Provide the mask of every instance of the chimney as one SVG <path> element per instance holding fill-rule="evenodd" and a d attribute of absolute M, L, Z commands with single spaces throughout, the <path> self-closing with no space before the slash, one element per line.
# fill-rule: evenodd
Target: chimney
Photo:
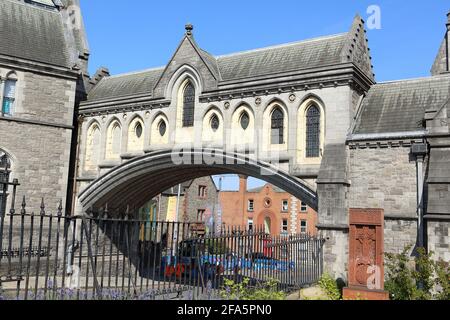
<path fill-rule="evenodd" d="M 247 215 L 246 217 L 247 205 L 246 200 L 247 184 L 248 176 L 243 175 L 239 175 L 239 196 L 241 204 L 241 212 L 239 212 L 239 216 L 241 217 L 241 225 L 246 227 L 247 223 Z"/>
<path fill-rule="evenodd" d="M 94 76 L 91 78 L 90 82 L 92 86 L 95 86 L 101 79 L 105 77 L 109 77 L 110 75 L 108 68 L 104 67 L 100 67 L 96 72 Z"/>
<path fill-rule="evenodd" d="M 247 189 L 247 181 L 248 177 L 243 175 L 239 175 L 239 192 L 242 196 L 243 195 L 246 193 Z"/>

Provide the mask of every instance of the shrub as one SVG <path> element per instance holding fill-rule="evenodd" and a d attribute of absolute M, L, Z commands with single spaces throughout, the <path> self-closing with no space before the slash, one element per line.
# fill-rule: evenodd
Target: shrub
<path fill-rule="evenodd" d="M 242 282 L 236 283 L 230 279 L 224 279 L 224 288 L 221 290 L 220 295 L 223 299 L 232 300 L 260 300 L 258 301 L 267 300 L 286 300 L 286 294 L 282 291 L 278 291 L 278 281 L 271 279 L 266 282 L 262 283 L 258 283 L 255 287 L 250 287 L 250 278 L 244 278 Z"/>
<path fill-rule="evenodd" d="M 385 288 L 390 294 L 391 300 L 430 300 L 434 299 L 447 300 L 450 298 L 449 279 L 449 264 L 443 261 L 435 261 L 432 259 L 433 253 L 427 254 L 424 248 L 417 248 L 417 254 L 411 259 L 409 255 L 411 247 L 406 247 L 401 254 L 386 254 L 386 277 Z"/>
<path fill-rule="evenodd" d="M 325 273 L 321 278 L 319 281 L 319 287 L 325 292 L 326 296 L 327 299 L 332 300 L 340 300 L 342 296 L 339 288 L 337 282 L 330 275 Z"/>

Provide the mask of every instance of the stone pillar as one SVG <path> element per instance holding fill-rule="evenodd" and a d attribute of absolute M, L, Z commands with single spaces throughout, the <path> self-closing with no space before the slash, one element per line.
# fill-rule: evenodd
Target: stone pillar
<path fill-rule="evenodd" d="M 384 209 L 350 209 L 349 220 L 350 227 L 349 242 L 349 270 L 348 275 L 349 281 L 349 287 L 344 289 L 344 299 L 354 299 L 358 298 L 372 300 L 389 300 L 389 293 L 384 291 Z"/>
<path fill-rule="evenodd" d="M 347 178 L 348 156 L 347 148 L 344 143 L 334 145 L 326 145 L 321 167 L 317 181 L 317 190 L 319 201 L 319 222 L 317 226 L 319 232 L 326 240 L 323 248 L 324 264 L 324 270 L 335 278 L 345 282 L 347 277 L 348 234 L 348 205 L 347 194 L 350 183 Z"/>

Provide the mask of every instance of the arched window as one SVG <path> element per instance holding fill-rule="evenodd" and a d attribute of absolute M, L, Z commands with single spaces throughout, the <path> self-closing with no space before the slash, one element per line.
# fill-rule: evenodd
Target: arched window
<path fill-rule="evenodd" d="M 195 97 L 195 89 L 191 82 L 190 83 L 189 81 L 184 90 L 183 97 L 183 127 L 192 127 L 194 124 L 194 119 Z"/>
<path fill-rule="evenodd" d="M 276 107 L 272 113 L 271 120 L 271 144 L 284 144 L 284 115 L 282 111 L 279 107 Z"/>
<path fill-rule="evenodd" d="M 106 152 L 106 158 L 109 159 L 115 159 L 120 157 L 121 149 L 122 132 L 121 127 L 118 121 L 113 121 L 115 122 L 112 122 L 108 129 L 107 137 Z"/>
<path fill-rule="evenodd" d="M 321 117 L 319 108 L 314 105 L 307 110 L 306 119 L 306 158 L 315 158 L 320 157 L 320 125 Z"/>
<path fill-rule="evenodd" d="M 6 115 L 10 116 L 13 114 L 15 101 L 16 89 L 16 84 L 17 80 L 13 77 L 15 76 L 14 74 L 11 76 L 7 78 L 4 85 L 4 90 L 2 94 L 2 103 L 1 114 L 2 116 Z"/>
<path fill-rule="evenodd" d="M 164 137 L 165 135 L 167 130 L 167 126 L 165 121 L 163 120 L 162 119 L 159 123 L 158 127 L 159 135 L 160 133 L 161 137 Z"/>
<path fill-rule="evenodd" d="M 88 131 L 87 139 L 86 144 L 85 167 L 85 171 L 92 171 L 96 170 L 100 160 L 100 152 L 99 154 L 101 137 L 100 129 L 99 124 L 95 123 L 91 125 Z"/>
<path fill-rule="evenodd" d="M 211 129 L 215 132 L 219 129 L 220 125 L 220 121 L 217 115 L 215 114 L 211 117 L 210 126 L 211 124 Z"/>
<path fill-rule="evenodd" d="M 135 127 L 135 133 L 137 138 L 140 139 L 142 135 L 143 131 L 143 129 L 141 123 L 138 122 Z"/>
<path fill-rule="evenodd" d="M 128 152 L 139 152 L 143 151 L 144 145 L 144 124 L 141 118 L 137 117 L 130 123 L 128 131 L 128 149 L 127 147 Z"/>
<path fill-rule="evenodd" d="M 247 130 L 247 129 L 249 126 L 250 122 L 250 118 L 248 113 L 244 111 L 241 115 L 240 120 L 240 124 L 243 130 Z"/>
<path fill-rule="evenodd" d="M 1 183 L 5 183 L 9 182 L 10 171 L 11 165 L 10 160 L 6 153 L 5 153 L 0 150 L 0 216 L 4 216 L 6 212 L 6 207 L 7 193 L 4 194 L 4 190 L 8 191 L 7 190 L 8 186 Z"/>

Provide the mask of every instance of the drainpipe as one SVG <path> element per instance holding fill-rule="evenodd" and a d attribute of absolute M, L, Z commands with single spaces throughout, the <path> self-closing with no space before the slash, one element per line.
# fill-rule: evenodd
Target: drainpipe
<path fill-rule="evenodd" d="M 417 192 L 417 208 L 418 230 L 418 241 L 417 246 L 423 248 L 424 246 L 424 210 L 423 196 L 424 184 L 424 173 L 423 166 L 425 157 L 428 153 L 428 149 L 427 144 L 423 143 L 416 143 L 412 145 L 411 150 L 412 155 L 416 158 L 416 170 Z"/>

